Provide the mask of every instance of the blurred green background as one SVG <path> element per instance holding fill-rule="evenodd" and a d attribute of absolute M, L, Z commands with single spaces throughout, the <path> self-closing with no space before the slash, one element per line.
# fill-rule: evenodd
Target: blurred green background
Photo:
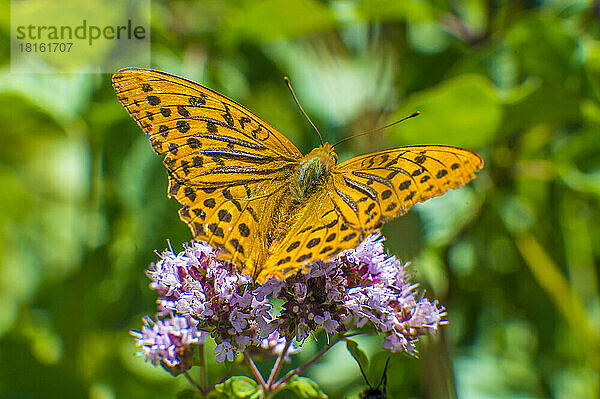
<path fill-rule="evenodd" d="M 469 1 L 317 0 L 151 1 L 152 67 L 197 81 L 243 103 L 285 134 L 306 154 L 319 140 L 298 111 L 281 77 L 288 74 L 306 110 L 329 142 L 383 125 L 420 109 L 422 115 L 385 131 L 351 140 L 338 148 L 341 159 L 381 149 L 414 144 L 443 144 L 467 147 L 484 156 L 486 168 L 471 185 L 420 206 L 384 227 L 389 252 L 412 262 L 410 269 L 425 290 L 447 307 L 449 324 L 435 337 L 422 341 L 420 359 L 394 354 L 389 369 L 389 398 L 599 398 L 600 318 L 598 263 L 600 256 L 600 2 L 585 1 Z M 154 298 L 143 270 L 170 241 L 176 249 L 192 235 L 177 216 L 178 203 L 166 199 L 166 172 L 144 136 L 117 101 L 107 74 L 20 75 L 9 73 L 9 3 L 1 3 L 0 138 L 0 398 L 169 398 L 188 385 L 182 376 L 175 378 L 134 356 L 135 348 L 127 330 L 141 327 L 141 315 L 155 312 Z M 364 385 L 357 366 L 341 345 L 308 372 L 332 398 L 354 398 Z M 381 353 L 381 337 L 358 337 L 379 368 L 388 354 Z M 308 343 L 294 364 L 309 358 L 326 340 Z M 227 371 L 212 360 L 209 377 L 213 379 Z M 268 372 L 269 360 L 260 366 Z"/>

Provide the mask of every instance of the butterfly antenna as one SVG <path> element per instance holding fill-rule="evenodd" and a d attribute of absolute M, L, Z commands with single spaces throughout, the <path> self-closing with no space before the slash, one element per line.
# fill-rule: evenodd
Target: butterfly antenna
<path fill-rule="evenodd" d="M 339 144 L 354 138 L 379 131 L 383 130 L 399 123 L 408 119 L 418 116 L 421 112 L 417 111 L 412 114 L 399 120 L 384 126 L 357 134 L 351 136 L 343 139 L 334 144 L 333 147 L 337 146 Z"/>
<path fill-rule="evenodd" d="M 351 353 L 351 355 L 354 359 L 358 365 L 362 375 L 365 381 L 369 387 L 370 388 L 372 389 L 373 388 L 370 383 L 359 361 L 354 355 L 354 354 Z"/>
<path fill-rule="evenodd" d="M 288 77 L 284 75 L 284 80 L 290 91 L 297 105 L 303 114 L 310 124 L 318 134 L 322 146 L 324 143 L 322 137 L 319 131 L 315 125 L 306 113 L 300 104 L 291 85 L 291 83 Z"/>
<path fill-rule="evenodd" d="M 386 362 L 381 380 L 378 386 L 378 388 L 383 388 L 384 393 L 386 391 L 387 379 L 387 371 L 390 359 L 389 356 L 386 361 Z"/>

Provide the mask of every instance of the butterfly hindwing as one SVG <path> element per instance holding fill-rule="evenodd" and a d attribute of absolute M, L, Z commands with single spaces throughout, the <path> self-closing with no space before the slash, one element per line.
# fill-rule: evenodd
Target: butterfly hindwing
<path fill-rule="evenodd" d="M 222 257 L 238 263 L 244 268 L 248 265 L 254 265 L 257 261 L 263 248 L 259 245 L 261 233 L 261 218 L 265 215 L 263 195 L 257 195 L 257 191 L 264 192 L 263 188 L 266 184 L 268 188 L 267 194 L 271 195 L 273 190 L 277 190 L 277 185 L 270 182 L 260 182 L 246 185 L 214 188 L 202 188 L 198 190 L 203 192 L 202 199 L 192 204 L 185 204 L 180 210 L 180 216 L 192 229 L 194 236 L 210 243 L 220 251 Z M 247 274 L 253 273 L 250 269 Z"/>
<path fill-rule="evenodd" d="M 335 187 L 332 193 L 335 203 L 349 226 L 360 231 L 378 229 L 388 220 L 404 214 L 415 204 L 440 195 L 451 189 L 460 187 L 472 180 L 477 172 L 483 167 L 483 160 L 477 155 L 467 150 L 445 146 L 410 146 L 370 154 L 353 158 L 338 165 L 334 172 Z"/>
<path fill-rule="evenodd" d="M 356 247 L 365 236 L 361 233 L 349 228 L 336 206 L 329 193 L 333 183 L 330 179 L 324 183 L 309 201 L 305 202 L 298 213 L 301 217 L 297 219 L 286 235 L 273 247 L 272 252 L 265 262 L 261 272 L 263 276 L 274 275 L 281 279 L 306 265 L 316 260 L 328 261 L 344 250 Z"/>

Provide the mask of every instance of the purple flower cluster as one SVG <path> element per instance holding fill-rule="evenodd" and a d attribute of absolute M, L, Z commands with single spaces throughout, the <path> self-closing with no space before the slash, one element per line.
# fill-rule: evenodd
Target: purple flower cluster
<path fill-rule="evenodd" d="M 374 233 L 355 249 L 347 250 L 328 263 L 317 261 L 311 264 L 305 274 L 298 273 L 282 281 L 272 278 L 259 285 L 246 276 L 239 274 L 232 263 L 219 260 L 214 250 L 205 244 L 194 242 L 184 246 L 184 250 L 178 254 L 168 250 L 161 254 L 161 259 L 147 271 L 152 281 L 150 287 L 158 292 L 158 322 L 146 325 L 136 337 L 147 359 L 155 364 L 160 360 L 172 367 L 181 362 L 182 345 L 202 342 L 205 334 L 210 334 L 217 344 L 215 351 L 217 361 L 233 361 L 237 352 L 252 348 L 267 348 L 275 352 L 293 339 L 301 344 L 314 330 L 323 329 L 329 334 L 344 333 L 351 324 L 362 328 L 367 322 L 386 335 L 383 346 L 393 352 L 405 351 L 410 354 L 416 354 L 415 343 L 420 335 L 436 330 L 444 321 L 445 312 L 443 306 L 416 295 L 416 285 L 408 282 L 404 265 L 394 257 L 385 254 L 381 236 Z M 279 298 L 283 303 L 279 313 L 274 310 L 269 298 Z M 298 350 L 290 346 L 287 353 Z"/>
<path fill-rule="evenodd" d="M 140 354 L 145 356 L 145 360 L 150 362 L 155 365 L 161 364 L 164 367 L 175 374 L 190 368 L 194 345 L 205 342 L 206 332 L 198 329 L 197 324 L 192 320 L 188 318 L 171 314 L 171 317 L 156 321 L 156 322 L 149 317 L 144 317 L 144 325 L 141 331 L 132 331 L 131 333 L 136 339 L 138 348 L 140 347 Z"/>

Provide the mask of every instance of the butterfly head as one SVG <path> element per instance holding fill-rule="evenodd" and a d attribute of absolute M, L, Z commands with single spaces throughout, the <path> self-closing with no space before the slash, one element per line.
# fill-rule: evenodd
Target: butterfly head
<path fill-rule="evenodd" d="M 326 142 L 321 145 L 321 146 L 317 147 L 310 152 L 305 158 L 312 156 L 313 157 L 318 157 L 328 172 L 332 170 L 335 166 L 337 162 L 338 158 L 337 154 L 335 153 L 333 145 Z"/>

